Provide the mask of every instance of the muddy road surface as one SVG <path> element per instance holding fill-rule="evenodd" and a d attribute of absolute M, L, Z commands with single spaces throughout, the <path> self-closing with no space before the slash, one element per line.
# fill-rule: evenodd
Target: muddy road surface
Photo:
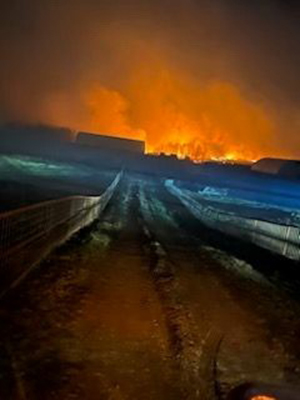
<path fill-rule="evenodd" d="M 180 203 L 166 191 L 161 181 L 136 176 L 125 176 L 110 204 L 97 222 L 57 250 L 23 281 L 18 287 L 2 300 L 0 307 L 0 398 L 15 400 L 79 399 L 83 400 L 106 399 L 148 400 L 153 399 L 224 399 L 231 388 L 244 381 L 296 384 L 300 381 L 300 307 L 296 288 L 274 274 L 272 280 L 267 270 L 277 271 L 277 264 L 282 261 L 253 248 L 243 251 L 243 245 L 209 231 L 202 227 Z"/>

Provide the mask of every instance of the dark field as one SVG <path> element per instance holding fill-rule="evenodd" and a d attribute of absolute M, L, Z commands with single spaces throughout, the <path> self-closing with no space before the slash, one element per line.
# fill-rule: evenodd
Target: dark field
<path fill-rule="evenodd" d="M 24 156 L 12 155 L 0 155 L 0 212 L 11 210 L 28 205 L 48 200 L 56 199 L 67 196 L 78 195 L 96 196 L 102 193 L 112 180 L 115 175 L 115 171 L 101 170 L 100 171 L 82 164 L 70 163 L 65 163 L 44 159 Z"/>

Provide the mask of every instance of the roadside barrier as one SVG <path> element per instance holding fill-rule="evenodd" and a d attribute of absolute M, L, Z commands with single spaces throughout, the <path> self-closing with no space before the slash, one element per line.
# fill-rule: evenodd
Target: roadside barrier
<path fill-rule="evenodd" d="M 165 186 L 170 193 L 177 197 L 194 216 L 204 224 L 209 227 L 238 238 L 255 244 L 261 247 L 288 258 L 298 261 L 300 260 L 300 227 L 295 225 L 281 224 L 274 222 L 240 216 L 236 213 L 209 206 L 204 206 L 194 199 L 188 192 L 177 187 L 172 180 L 165 180 Z"/>
<path fill-rule="evenodd" d="M 15 210 L 0 214 L 0 297 L 11 287 L 18 283 L 29 271 L 32 267 L 38 263 L 55 247 L 69 239 L 76 232 L 92 223 L 106 207 L 112 196 L 122 176 L 121 171 L 101 196 L 73 196 L 40 203 L 20 208 Z"/>

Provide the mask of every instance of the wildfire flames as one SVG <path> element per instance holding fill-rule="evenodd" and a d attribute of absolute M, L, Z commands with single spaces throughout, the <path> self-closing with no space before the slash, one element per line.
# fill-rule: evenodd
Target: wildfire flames
<path fill-rule="evenodd" d="M 17 113 L 20 119 L 24 115 L 24 120 L 34 121 L 38 118 L 39 122 L 59 126 L 65 126 L 77 131 L 81 130 L 119 136 L 128 138 L 145 140 L 147 153 L 157 153 L 174 154 L 181 158 L 188 157 L 196 161 L 209 160 L 254 160 L 269 155 L 277 155 L 281 150 L 281 146 L 275 143 L 274 120 L 265 106 L 238 85 L 223 79 L 203 79 L 181 66 L 173 64 L 163 50 L 156 45 L 146 44 L 131 36 L 121 38 L 131 51 L 129 55 L 126 46 L 120 47 L 120 34 L 111 29 L 107 35 L 103 34 L 101 40 L 107 40 L 107 46 L 116 57 L 124 61 L 123 75 L 119 76 L 114 73 L 111 79 L 103 77 L 94 78 L 87 72 L 74 85 L 49 93 L 45 93 L 34 107 L 27 100 L 27 90 L 19 91 L 20 97 L 24 91 L 24 99 L 20 98 L 22 114 Z M 129 59 L 131 64 L 125 64 Z"/>
<path fill-rule="evenodd" d="M 0 80 L 0 123 L 14 122 L 37 125 L 50 125 L 69 128 L 75 132 L 84 131 L 145 140 L 147 153 L 176 154 L 179 158 L 189 157 L 196 161 L 209 160 L 255 160 L 265 156 L 299 158 L 300 128 L 297 70 L 298 61 L 296 47 L 298 25 L 295 17 L 287 18 L 288 6 L 275 4 L 265 8 L 260 2 L 208 1 L 125 1 L 104 2 L 68 0 L 64 1 L 37 2 L 17 1 L 16 7 L 4 7 L 1 28 L 6 39 L 0 42 L 2 58 Z"/>
<path fill-rule="evenodd" d="M 122 137 L 141 139 L 146 140 L 146 152 L 158 154 L 174 154 L 181 158 L 188 157 L 196 161 L 211 160 L 255 160 L 269 153 L 273 126 L 264 108 L 243 98 L 239 90 L 231 84 L 222 82 L 212 82 L 204 87 L 199 87 L 191 82 L 181 80 L 177 77 L 163 71 L 151 79 L 143 75 L 136 77 L 132 84 L 124 90 L 124 94 L 95 85 L 85 95 L 88 119 L 82 122 L 80 128 L 90 130 L 94 132 L 109 132 Z"/>
<path fill-rule="evenodd" d="M 145 140 L 147 153 L 176 155 L 180 158 L 188 157 L 196 161 L 211 160 L 254 160 L 275 153 L 273 123 L 265 108 L 246 98 L 237 87 L 230 83 L 219 81 L 212 81 L 202 85 L 180 74 L 160 68 L 148 70 L 136 73 L 119 89 L 111 89 L 96 83 L 81 89 L 79 97 L 74 93 L 52 97 L 48 97 L 41 115 L 42 120 L 54 125 L 70 127 L 76 131 L 80 130 L 112 135 L 128 138 Z"/>

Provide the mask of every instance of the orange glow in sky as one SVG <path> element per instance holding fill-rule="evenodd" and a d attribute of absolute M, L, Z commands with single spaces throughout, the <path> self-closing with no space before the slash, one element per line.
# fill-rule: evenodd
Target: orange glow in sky
<path fill-rule="evenodd" d="M 268 154 L 273 128 L 272 123 L 263 107 L 253 103 L 244 98 L 236 87 L 231 84 L 223 82 L 213 82 L 203 87 L 193 86 L 192 82 L 180 82 L 177 77 L 167 73 L 162 72 L 150 80 L 145 76 L 136 76 L 134 81 L 127 87 L 127 95 L 95 85 L 84 94 L 89 117 L 82 125 L 82 129 L 102 133 L 112 133 L 119 136 L 146 140 L 146 152 L 158 154 L 175 154 L 180 158 L 189 157 L 196 161 L 209 160 L 255 160 Z"/>

